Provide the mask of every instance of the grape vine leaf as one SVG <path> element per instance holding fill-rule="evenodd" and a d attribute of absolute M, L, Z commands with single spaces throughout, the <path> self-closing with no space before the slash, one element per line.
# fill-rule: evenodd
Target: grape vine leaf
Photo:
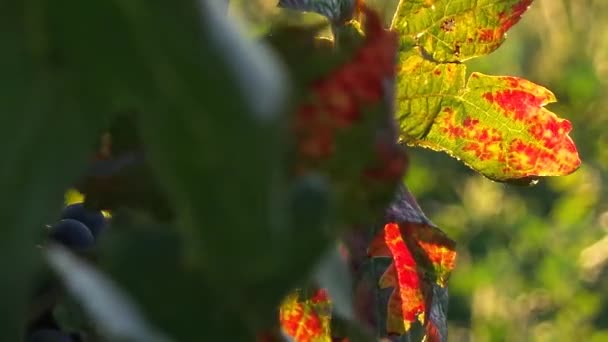
<path fill-rule="evenodd" d="M 418 319 L 423 321 L 424 305 L 424 299 L 422 291 L 422 281 L 418 274 L 416 267 L 416 261 L 404 242 L 398 223 L 391 222 L 385 225 L 383 229 L 372 242 L 369 248 L 370 255 L 374 257 L 390 257 L 394 260 L 388 267 L 379 280 L 379 285 L 381 289 L 386 288 L 395 288 L 388 301 L 387 324 L 387 331 L 390 333 L 406 333 L 410 328 L 410 324 Z"/>
<path fill-rule="evenodd" d="M 84 37 L 91 42 L 98 43 L 96 27 L 82 26 L 75 23 L 83 17 L 76 4 L 68 11 L 52 14 L 47 2 L 42 1 L 37 3 L 1 2 L 0 9 L 4 19 L 0 23 L 0 38 L 6 51 L 0 55 L 0 72 L 3 76 L 0 82 L 0 152 L 2 156 L 0 187 L 4 199 L 0 203 L 2 226 L 0 233 L 0 248 L 3 254 L 0 264 L 3 276 L 0 286 L 0 318 L 0 341 L 24 341 L 23 330 L 27 314 L 27 299 L 30 294 L 32 277 L 41 258 L 35 247 L 36 238 L 43 232 L 43 225 L 51 222 L 61 207 L 63 192 L 85 167 L 87 157 L 94 145 L 94 138 L 100 131 L 106 118 L 107 103 L 98 84 L 89 81 L 90 72 L 97 69 L 93 60 L 78 58 L 65 41 L 74 41 L 75 36 Z M 70 26 L 70 32 L 58 39 L 53 35 Z M 92 5 L 86 4 L 89 11 Z"/>
<path fill-rule="evenodd" d="M 135 46 L 140 48 L 141 55 L 149 57 L 144 64 L 150 67 L 150 74 L 163 78 L 158 62 L 151 62 L 155 58 L 163 58 L 163 64 L 171 66 L 171 87 L 160 86 L 166 82 L 142 84 L 141 107 L 146 119 L 140 119 L 142 140 L 146 146 L 146 156 L 180 219 L 180 228 L 188 232 L 190 247 L 197 254 L 194 258 L 208 264 L 204 267 L 210 278 L 218 283 L 242 286 L 244 278 L 254 282 L 252 275 L 244 277 L 225 271 L 225 265 L 234 262 L 257 263 L 256 267 L 245 267 L 248 271 L 271 264 L 259 260 L 275 251 L 259 247 L 270 243 L 267 239 L 273 234 L 260 233 L 275 225 L 265 213 L 270 212 L 280 183 L 280 160 L 276 156 L 281 154 L 278 114 L 282 109 L 288 85 L 276 60 L 264 46 L 245 40 L 238 27 L 219 12 L 216 2 L 187 1 L 171 8 L 173 15 L 167 16 L 166 8 L 141 1 L 124 6 L 125 16 L 139 34 Z M 242 154 L 243 146 L 247 146 L 248 153 L 240 157 L 240 162 L 248 165 L 246 172 L 234 167 L 235 159 L 226 157 Z M 270 91 L 278 86 L 280 90 L 278 96 L 266 100 L 259 98 L 258 90 Z M 144 21 L 138 13 L 149 13 Z M 180 37 L 180 45 L 175 47 L 176 37 Z M 280 223 L 284 216 L 272 218 Z M 225 250 L 227 245 L 233 246 L 234 251 Z M 230 182 L 218 182 L 217 179 L 230 179 Z M 231 232 L 227 233 L 226 226 L 232 227 Z M 240 215 L 228 214 L 237 211 L 237 207 Z M 187 63 L 181 58 L 191 58 Z M 214 66 L 206 71 L 208 65 Z"/>
<path fill-rule="evenodd" d="M 137 217 L 118 210 L 113 217 L 112 228 L 104 234 L 98 245 L 99 261 L 98 265 L 100 270 L 118 284 L 122 290 L 126 292 L 143 312 L 146 319 L 174 341 L 200 341 L 201 331 L 205 331 L 205 339 L 213 341 L 251 341 L 252 334 L 243 325 L 243 321 L 240 315 L 242 308 L 231 309 L 227 307 L 225 299 L 217 295 L 213 287 L 195 271 L 184 266 L 185 262 L 183 255 L 185 241 L 172 223 L 167 224 L 141 217 Z M 171 293 L 171 296 L 158 296 L 158 293 Z M 196 320 L 184 320 L 183 317 L 196 317 Z M 221 324 L 229 320 L 231 325 Z M 148 341 L 146 338 L 137 341 Z M 181 314 L 175 315 L 178 310 Z"/>
<path fill-rule="evenodd" d="M 528 0 L 494 1 L 483 2 L 469 1 L 434 1 L 432 5 L 425 7 L 426 1 L 401 1 L 391 27 L 402 36 L 402 46 L 399 53 L 399 71 L 397 83 L 397 118 L 400 124 L 401 140 L 408 144 L 446 152 L 487 177 L 500 182 L 542 177 L 566 175 L 575 171 L 581 163 L 574 143 L 568 134 L 572 128 L 569 121 L 558 117 L 543 106 L 556 101 L 554 94 L 543 87 L 521 78 L 473 73 L 465 83 L 466 66 L 458 62 L 493 52 L 504 40 L 504 33 L 518 21 L 532 1 Z"/>
<path fill-rule="evenodd" d="M 398 31 L 402 37 L 406 37 L 415 41 L 417 45 L 426 51 L 432 60 L 441 62 L 462 61 L 475 57 L 489 54 L 499 47 L 505 40 L 505 33 L 518 22 L 533 0 L 486 0 L 482 1 L 466 0 L 455 1 L 437 0 L 421 0 L 407 1 L 401 0 L 392 24 L 392 29 Z"/>
<path fill-rule="evenodd" d="M 99 322 L 99 330 L 105 337 L 115 340 L 144 340 L 154 342 L 166 342 L 170 341 L 164 334 L 158 331 L 147 321 L 139 308 L 126 293 L 104 274 L 87 264 L 79 260 L 63 247 L 51 245 L 45 252 L 46 260 L 61 280 L 71 295 L 75 297 L 89 315 Z"/>
<path fill-rule="evenodd" d="M 412 323 L 418 321 L 424 324 L 427 336 L 431 341 L 438 336 L 445 336 L 445 310 L 441 310 L 447 302 L 447 296 L 440 298 L 435 294 L 446 288 L 449 275 L 454 267 L 456 255 L 453 242 L 426 218 L 409 192 L 401 187 L 397 199 L 389 208 L 386 215 L 387 224 L 375 235 L 368 249 L 369 256 L 374 258 L 383 257 L 393 258 L 379 280 L 379 288 L 394 288 L 387 302 L 386 327 L 387 333 L 400 335 L 409 331 Z"/>
<path fill-rule="evenodd" d="M 285 298 L 280 307 L 279 319 L 283 332 L 297 341 L 313 341 L 320 342 L 331 341 L 330 327 L 331 311 L 331 303 L 325 290 L 320 289 L 309 298 L 302 298 L 301 291 L 297 290 L 292 292 Z"/>

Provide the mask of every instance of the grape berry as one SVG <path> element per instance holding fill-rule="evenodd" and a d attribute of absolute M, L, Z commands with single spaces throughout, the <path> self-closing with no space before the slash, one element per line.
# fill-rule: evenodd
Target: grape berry
<path fill-rule="evenodd" d="M 81 203 L 66 206 L 60 215 L 60 219 L 49 228 L 48 233 L 48 239 L 53 242 L 57 243 L 77 253 L 91 251 L 94 247 L 97 238 L 107 225 L 107 220 L 101 212 L 86 207 Z M 26 342 L 78 342 L 82 340 L 78 336 L 64 332 L 55 320 L 53 313 L 53 306 L 41 314 L 28 324 L 27 331 Z"/>
<path fill-rule="evenodd" d="M 84 251 L 94 247 L 95 239 L 90 229 L 86 225 L 79 221 L 72 219 L 62 219 L 51 227 L 49 235 L 50 239 L 74 251 Z"/>
<path fill-rule="evenodd" d="M 90 230 L 94 237 L 97 237 L 106 224 L 106 219 L 103 214 L 99 211 L 90 209 L 85 207 L 83 203 L 78 203 L 67 206 L 62 212 L 61 219 L 71 219 L 76 220 L 81 222 Z"/>

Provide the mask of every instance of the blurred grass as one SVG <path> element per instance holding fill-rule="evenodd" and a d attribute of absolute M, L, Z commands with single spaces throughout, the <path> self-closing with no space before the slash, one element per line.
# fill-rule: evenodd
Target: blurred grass
<path fill-rule="evenodd" d="M 606 189 L 608 160 L 608 40 L 608 0 L 536 0 L 521 22 L 512 29 L 505 44 L 492 55 L 467 62 L 469 70 L 498 75 L 512 75 L 524 77 L 555 92 L 559 102 L 548 106 L 550 110 L 571 121 L 574 128 L 571 134 L 576 141 L 583 163 L 581 169 L 570 176 L 543 180 L 535 187 L 517 187 L 492 182 L 479 176 L 447 155 L 413 148 L 410 152 L 412 164 L 406 181 L 428 215 L 458 243 L 459 255 L 458 264 L 450 282 L 450 341 L 608 341 L 608 194 Z M 269 15 L 278 13 L 272 9 L 277 0 L 235 0 L 230 11 L 247 20 L 253 34 L 263 32 Z M 387 22 L 396 0 L 376 0 L 368 2 L 386 11 Z"/>

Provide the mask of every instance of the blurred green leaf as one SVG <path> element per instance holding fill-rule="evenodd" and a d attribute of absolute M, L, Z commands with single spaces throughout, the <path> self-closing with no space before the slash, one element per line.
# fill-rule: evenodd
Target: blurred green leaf
<path fill-rule="evenodd" d="M 25 297 L 29 288 L 28 282 L 37 255 L 34 251 L 34 238 L 60 209 L 63 201 L 63 192 L 84 168 L 87 153 L 92 150 L 104 118 L 104 106 L 96 89 L 83 84 L 81 70 L 70 54 L 52 40 L 53 36 L 46 25 L 52 22 L 45 11 L 44 1 L 31 1 L 0 4 L 0 11 L 3 15 L 0 25 L 0 40 L 5 51 L 0 57 L 0 72 L 3 76 L 0 85 L 0 143 L 3 159 L 0 187 L 4 199 L 0 207 L 0 215 L 3 219 L 3 228 L 0 234 L 0 249 L 4 252 L 0 268 L 5 272 L 0 291 L 3 304 L 0 310 L 0 339 L 10 341 L 20 340 L 20 330 L 23 324 Z"/>
<path fill-rule="evenodd" d="M 147 323 L 135 305 L 112 281 L 94 269 L 78 259 L 60 246 L 50 246 L 45 255 L 49 264 L 62 280 L 70 294 L 77 299 L 85 310 L 97 323 L 101 334 L 114 341 L 142 341 L 159 342 L 168 340 Z"/>
<path fill-rule="evenodd" d="M 114 218 L 113 229 L 106 234 L 101 241 L 101 268 L 120 284 L 134 299 L 146 314 L 150 321 L 178 341 L 187 341 L 198 340 L 203 336 L 211 340 L 251 340 L 252 335 L 245 325 L 238 309 L 228 305 L 232 292 L 212 287 L 209 282 L 188 265 L 185 256 L 184 243 L 179 233 L 171 227 L 134 219 L 126 219 L 122 214 Z"/>
<path fill-rule="evenodd" d="M 248 260 L 253 261 L 257 250 L 261 255 L 264 244 L 253 242 L 284 219 L 271 213 L 273 208 L 279 209 L 280 200 L 274 197 L 282 186 L 280 179 L 282 149 L 278 129 L 281 125 L 277 115 L 283 93 L 279 69 L 274 69 L 273 60 L 266 50 L 238 36 L 238 32 L 213 10 L 213 3 L 201 2 L 202 8 L 196 8 L 195 2 L 184 2 L 172 9 L 176 16 L 169 18 L 166 14 L 166 8 L 141 2 L 133 2 L 124 6 L 125 13 L 133 25 L 143 54 L 149 57 L 151 66 L 161 63 L 166 68 L 152 68 L 152 72 L 159 77 L 145 98 L 144 115 L 141 121 L 144 141 L 149 147 L 150 160 L 174 202 L 184 230 L 202 262 L 201 267 L 215 276 L 225 275 L 231 277 L 225 270 L 225 265 L 237 265 Z M 166 83 L 161 80 L 168 76 L 171 81 Z M 181 37 L 176 43 L 175 37 Z"/>
<path fill-rule="evenodd" d="M 234 313 L 237 308 L 251 325 L 265 324 L 290 286 L 309 273 L 318 255 L 330 240 L 322 231 L 324 224 L 323 212 L 305 212 L 307 216 L 292 216 L 292 200 L 285 176 L 285 145 L 283 107 L 288 88 L 281 65 L 263 45 L 247 41 L 231 22 L 218 13 L 212 2 L 185 2 L 173 5 L 170 17 L 165 7 L 141 1 L 122 5 L 122 9 L 137 38 L 136 44 L 155 78 L 153 84 L 142 84 L 142 136 L 152 165 L 175 207 L 181 230 L 185 237 L 188 262 L 205 277 L 213 291 L 221 290 L 231 294 L 225 298 L 227 311 Z M 255 298 L 250 297 L 251 288 L 260 288 Z M 327 196 L 321 188 L 321 199 Z"/>

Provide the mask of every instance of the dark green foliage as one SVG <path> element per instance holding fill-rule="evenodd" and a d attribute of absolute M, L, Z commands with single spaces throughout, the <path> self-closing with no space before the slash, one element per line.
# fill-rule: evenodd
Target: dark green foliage
<path fill-rule="evenodd" d="M 58 330 L 46 329 L 40 329 L 42 330 L 37 330 L 28 335 L 26 342 L 74 342 L 74 340 L 68 335 Z"/>

